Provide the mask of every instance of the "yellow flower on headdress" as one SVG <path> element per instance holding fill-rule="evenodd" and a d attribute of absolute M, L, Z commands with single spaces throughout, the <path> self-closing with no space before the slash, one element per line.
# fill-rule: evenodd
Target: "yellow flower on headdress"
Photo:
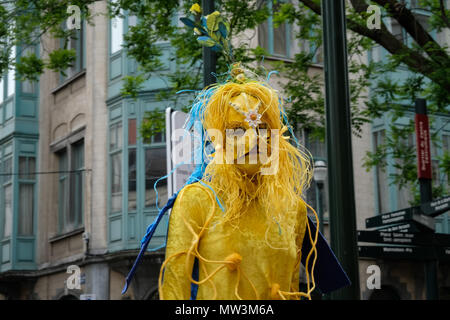
<path fill-rule="evenodd" d="M 196 3 L 192 5 L 189 11 L 194 14 L 200 14 L 202 11 L 200 5 L 197 3 Z"/>

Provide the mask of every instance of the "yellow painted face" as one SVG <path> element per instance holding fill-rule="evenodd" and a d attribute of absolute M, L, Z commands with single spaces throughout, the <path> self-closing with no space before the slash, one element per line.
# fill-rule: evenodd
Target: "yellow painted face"
<path fill-rule="evenodd" d="M 266 129 L 266 125 L 264 121 L 264 116 L 259 114 L 263 108 L 259 99 L 244 93 L 242 93 L 237 96 L 233 97 L 230 101 L 228 112 L 225 116 L 226 131 L 225 134 L 225 153 L 233 156 L 227 162 L 238 166 L 241 170 L 249 175 L 253 175 L 259 171 L 262 164 L 261 158 L 258 154 L 260 139 L 258 139 L 258 130 L 262 128 Z M 227 152 L 227 150 L 234 150 L 234 152 Z"/>

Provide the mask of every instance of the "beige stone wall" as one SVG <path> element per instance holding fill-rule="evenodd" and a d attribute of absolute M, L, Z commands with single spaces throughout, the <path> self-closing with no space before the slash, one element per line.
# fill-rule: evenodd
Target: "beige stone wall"
<path fill-rule="evenodd" d="M 59 170 L 58 159 L 56 155 L 50 151 L 50 144 L 59 141 L 81 126 L 85 125 L 84 119 L 87 112 L 86 95 L 86 83 L 85 76 L 82 76 L 65 87 L 54 93 L 54 89 L 58 87 L 58 74 L 48 70 L 41 76 L 40 87 L 40 128 L 39 151 L 40 159 L 39 164 L 41 172 L 53 172 Z M 40 176 L 39 183 L 38 247 L 37 256 L 38 264 L 54 262 L 62 258 L 68 257 L 75 253 L 79 253 L 82 247 L 81 236 L 71 237 L 50 243 L 49 239 L 57 235 L 58 231 L 58 174 L 46 174 Z M 54 40 L 44 38 L 44 44 L 46 48 L 57 45 Z M 85 197 L 85 203 L 89 203 L 89 197 Z"/>
<path fill-rule="evenodd" d="M 76 297 L 85 292 L 85 284 L 80 284 L 80 290 L 69 290 L 66 285 L 66 281 L 71 275 L 64 270 L 53 274 L 46 275 L 38 278 L 33 291 L 35 299 L 44 300 L 53 300 L 60 299 L 64 296 L 69 295 L 73 295 Z M 80 267 L 81 275 L 85 272 L 85 267 Z"/>
<path fill-rule="evenodd" d="M 365 230 L 365 219 L 375 215 L 374 207 L 375 203 L 374 195 L 373 170 L 367 171 L 363 166 L 363 159 L 367 152 L 371 150 L 372 143 L 371 140 L 371 124 L 365 124 L 362 129 L 363 131 L 360 138 L 355 136 L 352 137 L 354 181 L 356 217 L 356 222 L 357 230 Z"/>
<path fill-rule="evenodd" d="M 58 82 L 59 77 L 57 73 L 47 70 L 40 78 L 40 110 L 39 171 L 58 171 L 58 158 L 50 149 L 51 144 L 61 140 L 84 126 L 84 161 L 86 170 L 84 189 L 84 230 L 89 236 L 89 254 L 103 254 L 107 251 L 106 214 L 106 199 L 107 109 L 106 104 L 107 76 L 108 20 L 106 16 L 98 13 L 106 13 L 106 0 L 93 3 L 90 9 L 94 17 L 94 27 L 86 23 L 85 38 L 85 60 L 86 72 L 75 79 L 61 86 Z M 37 263 L 40 270 L 62 265 L 59 272 L 38 277 L 33 292 L 38 299 L 58 299 L 65 294 L 72 293 L 76 296 L 85 291 L 85 285 L 81 285 L 81 290 L 66 290 L 64 281 L 70 276 L 64 269 L 68 264 L 78 264 L 86 254 L 81 232 L 55 240 L 50 240 L 58 234 L 58 174 L 41 175 L 39 181 L 39 199 Z M 45 57 L 47 52 L 59 45 L 59 41 L 48 37 L 43 37 L 41 55 Z M 95 281 L 86 290 L 98 290 L 99 285 L 105 285 Z M 86 272 L 82 266 L 81 273 Z"/>
<path fill-rule="evenodd" d="M 58 171 L 58 159 L 55 154 L 51 152 L 50 145 L 66 137 L 81 127 L 85 127 L 84 143 L 85 149 L 85 166 L 86 170 L 84 189 L 84 227 L 90 238 L 89 245 L 93 252 L 104 252 L 106 247 L 106 158 L 107 112 L 106 108 L 107 72 L 107 31 L 108 19 L 103 15 L 97 15 L 94 19 L 95 26 L 87 25 L 85 34 L 86 54 L 86 73 L 62 86 L 58 82 L 59 74 L 48 70 L 42 75 L 40 83 L 40 137 L 39 144 L 40 166 L 39 171 Z M 58 264 L 63 259 L 68 259 L 72 257 L 82 255 L 84 251 L 81 233 L 55 241 L 48 241 L 57 234 L 58 218 L 58 174 L 40 175 L 39 184 L 39 224 L 37 262 L 41 267 Z M 41 54 L 45 57 L 47 52 L 58 45 L 60 41 L 44 36 Z M 106 12 L 106 1 L 93 3 L 92 8 L 92 14 Z"/>
<path fill-rule="evenodd" d="M 133 286 L 129 287 L 126 294 L 122 295 L 121 292 L 123 288 L 125 281 L 125 277 L 121 274 L 118 272 L 111 270 L 110 273 L 110 300 L 125 300 L 130 299 L 134 300 L 135 298 L 133 290 Z"/>
<path fill-rule="evenodd" d="M 86 99 L 89 106 L 89 111 L 86 118 L 85 160 L 88 168 L 92 169 L 91 175 L 86 187 L 86 193 L 90 198 L 89 208 L 85 211 L 92 213 L 86 217 L 85 224 L 85 229 L 89 233 L 90 241 L 90 252 L 94 254 L 106 252 L 107 243 L 107 224 L 106 207 L 107 191 L 106 187 L 107 183 L 107 125 L 108 121 L 107 116 L 106 96 L 107 90 L 108 56 L 108 18 L 104 15 L 97 15 L 94 19 L 95 27 L 89 25 L 86 31 Z M 106 12 L 107 8 L 106 1 L 99 1 L 92 4 L 92 10 L 93 14 Z"/>

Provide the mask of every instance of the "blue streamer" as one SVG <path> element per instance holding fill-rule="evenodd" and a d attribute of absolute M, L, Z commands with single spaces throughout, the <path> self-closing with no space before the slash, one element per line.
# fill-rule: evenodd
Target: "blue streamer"
<path fill-rule="evenodd" d="M 143 244 L 139 253 L 130 271 L 125 280 L 125 285 L 122 291 L 122 294 L 125 294 L 140 262 L 155 231 L 157 226 L 167 210 L 172 208 L 178 193 L 175 193 L 168 201 L 166 205 L 162 209 L 152 224 L 147 228 L 147 233 L 144 237 L 141 242 Z"/>
<path fill-rule="evenodd" d="M 270 80 L 271 75 L 275 73 L 275 74 L 279 74 L 279 72 L 275 70 L 274 71 L 270 71 L 267 77 L 267 80 L 265 81 L 269 82 Z"/>

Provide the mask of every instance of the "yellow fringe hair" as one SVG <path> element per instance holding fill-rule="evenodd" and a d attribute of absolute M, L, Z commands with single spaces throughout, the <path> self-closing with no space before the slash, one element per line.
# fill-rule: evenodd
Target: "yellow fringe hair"
<path fill-rule="evenodd" d="M 253 183 L 249 183 L 249 178 L 242 174 L 237 166 L 224 163 L 218 164 L 214 160 L 206 167 L 204 180 L 213 188 L 226 207 L 225 220 L 230 221 L 237 219 L 242 213 L 247 205 L 256 200 L 267 210 L 267 214 L 276 214 L 275 218 L 280 224 L 284 220 L 282 214 L 288 208 L 297 208 L 302 199 L 303 191 L 309 186 L 312 176 L 312 170 L 308 151 L 293 146 L 286 137 L 279 137 L 279 162 L 277 172 L 273 175 L 255 175 Z M 285 112 L 280 102 L 277 92 L 272 88 L 257 81 L 238 84 L 233 82 L 218 85 L 206 108 L 202 121 L 205 129 L 213 128 L 222 132 L 224 137 L 227 124 L 223 120 L 230 107 L 229 103 L 232 98 L 244 92 L 249 95 L 256 97 L 262 101 L 258 111 L 263 115 L 262 120 L 268 124 L 268 129 L 276 129 L 280 130 L 284 127 L 282 116 Z M 269 162 L 263 166 L 270 166 Z"/>

